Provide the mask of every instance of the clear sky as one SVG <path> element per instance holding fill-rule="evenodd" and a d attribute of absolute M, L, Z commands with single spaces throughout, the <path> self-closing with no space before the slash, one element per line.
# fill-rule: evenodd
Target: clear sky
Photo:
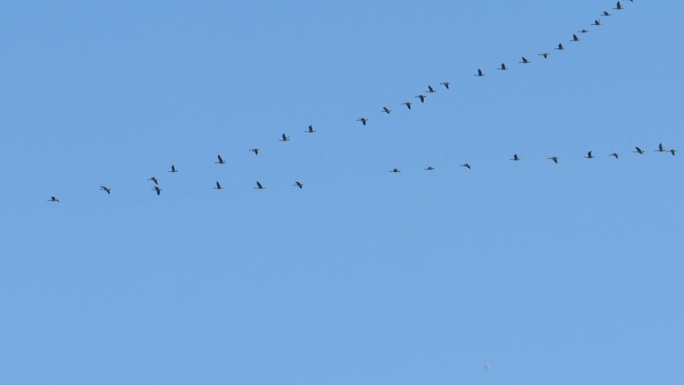
<path fill-rule="evenodd" d="M 623 1 L 624 11 L 606 0 L 336 1 L 5 1 L 0 4 L 2 51 L 0 73 L 0 384 L 27 384 L 341 384 L 682 384 L 684 380 L 684 260 L 681 222 L 684 209 L 681 47 L 683 2 Z M 682 151 L 675 156 L 654 151 L 659 144 Z M 438 90 L 421 103 L 417 98 L 430 84 Z M 160 197 L 152 189 L 151 176 L 159 178 Z M 220 153 L 228 164 L 215 164 Z M 310 123 L 318 132 L 304 133 Z M 599 16 L 602 26 L 589 26 Z M 597 158 L 583 158 L 590 149 Z"/>

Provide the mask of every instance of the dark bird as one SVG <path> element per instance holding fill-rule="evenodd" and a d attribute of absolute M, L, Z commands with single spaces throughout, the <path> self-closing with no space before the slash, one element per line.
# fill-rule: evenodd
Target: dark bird
<path fill-rule="evenodd" d="M 558 157 L 554 156 L 547 158 L 548 159 L 553 161 L 553 162 L 557 164 L 558 162 Z"/>
<path fill-rule="evenodd" d="M 610 16 L 612 15 L 608 12 L 606 11 L 605 11 L 604 10 L 602 16 L 607 16 L 605 17 Z"/>
<path fill-rule="evenodd" d="M 585 158 L 590 159 L 591 159 L 595 158 L 592 153 L 592 151 L 589 151 L 585 157 Z"/>
<path fill-rule="evenodd" d="M 305 132 L 310 133 L 315 133 L 316 131 L 312 125 L 309 125 L 307 131 Z"/>
<path fill-rule="evenodd" d="M 386 114 L 390 114 L 391 113 L 391 109 L 390 109 L 387 107 L 383 107 L 383 112 L 388 113 Z"/>
<path fill-rule="evenodd" d="M 363 117 L 356 120 L 359 121 L 365 126 L 367 123 L 368 119 Z"/>
<path fill-rule="evenodd" d="M 218 160 L 219 161 L 214 163 L 219 164 L 224 164 L 226 163 L 222 157 L 220 156 L 222 155 L 217 155 Z"/>
<path fill-rule="evenodd" d="M 285 142 L 290 140 L 290 137 L 288 136 L 283 133 L 280 140 L 278 141 L 282 141 Z"/>
<path fill-rule="evenodd" d="M 295 181 L 294 187 L 295 186 L 296 186 L 300 188 L 301 190 L 303 187 L 303 183 L 299 182 L 300 181 Z"/>
<path fill-rule="evenodd" d="M 405 102 L 401 104 L 404 105 L 410 110 L 411 108 L 412 103 L 410 102 Z"/>
<path fill-rule="evenodd" d="M 505 64 L 506 63 L 502 63 L 500 67 L 499 66 L 498 70 L 508 70 L 508 69 Z"/>
<path fill-rule="evenodd" d="M 577 32 L 582 33 L 587 33 L 590 31 L 586 29 L 583 29 Z"/>
<path fill-rule="evenodd" d="M 159 196 L 161 194 L 161 190 L 163 189 L 159 188 L 161 187 L 155 186 L 152 190 L 156 191 L 156 194 Z"/>
<path fill-rule="evenodd" d="M 439 83 L 444 86 L 446 89 L 450 89 L 449 88 L 450 83 L 447 81 Z"/>
<path fill-rule="evenodd" d="M 600 26 L 601 24 L 601 23 L 600 19 L 596 19 L 592 25 L 596 26 Z"/>
<path fill-rule="evenodd" d="M 662 144 L 661 142 L 658 147 L 658 150 L 654 150 L 657 152 L 666 152 L 666 151 L 663 145 Z"/>
<path fill-rule="evenodd" d="M 216 187 L 213 188 L 219 190 L 223 189 L 221 184 L 217 181 L 216 180 L 216 184 L 215 182 Z"/>
<path fill-rule="evenodd" d="M 174 173 L 178 172 L 177 171 L 176 167 L 174 166 L 176 165 L 171 165 L 171 170 L 169 172 Z"/>
<path fill-rule="evenodd" d="M 559 43 L 556 49 L 557 50 L 564 50 L 564 49 L 563 45 Z"/>
<path fill-rule="evenodd" d="M 147 180 L 153 181 L 155 185 L 158 185 L 158 180 L 157 178 L 153 176 L 154 177 L 152 177 Z"/>
<path fill-rule="evenodd" d="M 258 181 L 256 182 L 257 186 L 256 189 L 264 189 L 264 186 Z"/>
<path fill-rule="evenodd" d="M 250 149 L 249 150 L 249 151 L 255 153 L 255 155 L 259 155 L 258 154 L 260 150 L 259 148 L 252 148 Z"/>
<path fill-rule="evenodd" d="M 573 40 L 571 40 L 576 42 L 581 40 L 579 38 L 576 34 L 573 34 Z"/>
<path fill-rule="evenodd" d="M 540 56 L 541 56 L 545 59 L 547 59 L 549 55 L 549 53 L 545 52 L 537 54 Z"/>
<path fill-rule="evenodd" d="M 107 194 L 111 194 L 111 189 L 105 186 L 100 186 L 100 190 L 102 190 L 106 192 Z"/>
<path fill-rule="evenodd" d="M 54 202 L 58 202 L 59 204 L 60 200 L 54 196 L 51 196 L 51 199 L 47 201 Z"/>
<path fill-rule="evenodd" d="M 615 152 L 612 153 L 608 156 L 612 156 L 616 158 L 617 159 L 619 159 L 619 154 Z"/>
<path fill-rule="evenodd" d="M 428 86 L 428 90 L 426 92 L 430 93 L 434 93 L 436 92 L 429 84 Z"/>
<path fill-rule="evenodd" d="M 518 63 L 525 64 L 529 64 L 530 62 L 527 58 L 523 57 L 522 57 L 521 61 Z"/>
<path fill-rule="evenodd" d="M 670 149 L 669 152 L 674 156 L 675 156 L 676 150 L 674 149 Z"/>
<path fill-rule="evenodd" d="M 478 69 L 477 74 L 474 76 L 478 76 L 480 77 L 484 76 L 484 72 L 480 69 Z"/>
<path fill-rule="evenodd" d="M 514 154 L 513 158 L 511 160 L 515 161 L 519 161 L 520 159 L 518 155 L 519 154 Z"/>
<path fill-rule="evenodd" d="M 468 169 L 471 169 L 471 165 L 469 163 L 465 163 L 461 165 L 460 166 L 460 167 L 464 167 Z"/>
<path fill-rule="evenodd" d="M 400 170 L 397 168 L 394 168 L 388 172 L 396 173 L 400 173 Z"/>
<path fill-rule="evenodd" d="M 636 145 L 635 150 L 634 152 L 640 154 L 640 155 L 644 154 L 644 151 L 640 148 L 637 146 Z"/>
<path fill-rule="evenodd" d="M 419 98 L 421 102 L 421 103 L 425 103 L 424 102 L 426 98 L 426 96 L 421 94 L 422 95 L 418 95 L 414 97 L 417 98 Z"/>
<path fill-rule="evenodd" d="M 620 10 L 624 9 L 623 8 L 620 1 L 618 1 L 616 5 L 616 8 L 614 9 Z M 629 0 L 632 1 L 634 0 Z"/>
<path fill-rule="evenodd" d="M 431 166 L 428 166 L 428 167 L 423 170 L 431 171 L 436 169 L 435 168 Z"/>

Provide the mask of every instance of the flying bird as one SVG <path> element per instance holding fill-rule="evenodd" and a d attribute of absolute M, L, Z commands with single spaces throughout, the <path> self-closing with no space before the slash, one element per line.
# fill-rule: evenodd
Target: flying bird
<path fill-rule="evenodd" d="M 426 92 L 430 93 L 434 93 L 437 91 L 433 89 L 433 86 L 432 88 L 429 84 L 428 86 L 428 90 Z"/>
<path fill-rule="evenodd" d="M 446 89 L 450 89 L 449 88 L 450 83 L 447 81 L 439 83 L 444 86 Z"/>
<path fill-rule="evenodd" d="M 107 194 L 111 194 L 111 189 L 105 186 L 100 186 L 100 190 L 102 190 L 106 192 Z"/>
<path fill-rule="evenodd" d="M 608 12 L 606 11 L 603 11 L 603 15 L 601 16 L 607 16 L 605 17 L 610 16 L 612 15 Z"/>
<path fill-rule="evenodd" d="M 174 173 L 178 172 L 177 171 L 176 167 L 174 166 L 176 165 L 171 165 L 171 170 L 169 172 Z"/>
<path fill-rule="evenodd" d="M 558 162 L 558 157 L 554 156 L 547 158 L 548 159 L 553 161 L 553 162 L 557 164 Z"/>
<path fill-rule="evenodd" d="M 147 180 L 153 181 L 155 185 L 158 185 L 158 180 L 157 178 L 153 176 L 154 177 L 152 177 Z"/>
<path fill-rule="evenodd" d="M 47 201 L 54 202 L 58 202 L 59 204 L 60 200 L 54 196 L 52 196 L 50 197 L 52 198 Z"/>
<path fill-rule="evenodd" d="M 600 19 L 596 19 L 592 25 L 596 26 L 600 26 L 601 24 L 601 23 Z"/>
<path fill-rule="evenodd" d="M 523 57 L 522 57 L 521 61 L 518 63 L 525 64 L 529 64 L 530 62 L 527 58 Z"/>
<path fill-rule="evenodd" d="M 421 102 L 421 103 L 425 103 L 424 102 L 426 98 L 426 96 L 421 94 L 422 95 L 418 95 L 414 97 L 417 98 L 419 98 Z"/>
<path fill-rule="evenodd" d="M 303 183 L 299 182 L 300 181 L 295 181 L 295 184 L 292 186 L 296 186 L 300 188 L 301 190 L 303 187 Z"/>
<path fill-rule="evenodd" d="M 637 146 L 636 145 L 635 150 L 634 152 L 640 154 L 640 155 L 644 154 L 644 151 L 640 148 Z"/>
<path fill-rule="evenodd" d="M 365 126 L 367 123 L 368 119 L 363 117 L 356 120 L 359 121 Z"/>
<path fill-rule="evenodd" d="M 156 194 L 159 196 L 161 194 L 161 190 L 163 189 L 159 188 L 161 187 L 155 186 L 152 190 L 156 191 Z"/>
<path fill-rule="evenodd" d="M 478 69 L 477 74 L 474 76 L 478 76 L 480 77 L 485 76 L 483 71 L 480 69 Z"/>
<path fill-rule="evenodd" d="M 573 34 L 573 40 L 571 40 L 576 42 L 581 40 L 579 38 L 576 34 Z"/>
<path fill-rule="evenodd" d="M 589 151 L 585 157 L 585 158 L 590 159 L 596 158 L 595 157 L 594 155 L 593 157 L 592 151 Z"/>
<path fill-rule="evenodd" d="M 256 183 L 257 185 L 256 189 L 264 189 L 264 187 L 261 182 L 257 181 Z"/>
<path fill-rule="evenodd" d="M 428 166 L 428 167 L 423 170 L 431 171 L 436 169 L 435 168 L 431 166 Z"/>
<path fill-rule="evenodd" d="M 654 150 L 657 152 L 666 152 L 666 151 L 663 145 L 662 144 L 661 142 L 658 147 L 658 150 Z"/>
<path fill-rule="evenodd" d="M 541 56 L 545 59 L 547 59 L 549 55 L 549 53 L 545 52 L 537 54 L 540 56 Z"/>
<path fill-rule="evenodd" d="M 400 170 L 397 168 L 394 168 L 388 172 L 396 173 L 400 173 Z"/>
<path fill-rule="evenodd" d="M 312 125 L 309 125 L 308 128 L 309 129 L 305 132 L 310 133 L 315 133 L 316 131 Z"/>
<path fill-rule="evenodd" d="M 219 161 L 214 163 L 219 164 L 224 164 L 226 163 L 222 157 L 220 156 L 222 155 L 217 155 L 218 160 Z"/>
<path fill-rule="evenodd" d="M 252 148 L 250 149 L 249 150 L 249 151 L 255 153 L 255 155 L 259 155 L 258 154 L 260 150 L 259 148 Z"/>
<path fill-rule="evenodd" d="M 675 156 L 676 150 L 674 149 L 670 149 L 669 152 L 673 155 L 671 156 Z"/>
<path fill-rule="evenodd" d="M 216 184 L 215 182 L 216 187 L 213 188 L 219 190 L 223 189 L 221 184 L 217 181 L 216 180 Z"/>
<path fill-rule="evenodd" d="M 624 9 L 623 8 L 620 1 L 618 1 L 616 5 L 616 8 L 614 9 L 620 10 Z M 632 1 L 633 3 L 633 0 L 629 0 Z"/>
<path fill-rule="evenodd" d="M 564 49 L 563 45 L 559 43 L 556 49 L 557 50 L 564 50 Z"/>
<path fill-rule="evenodd" d="M 391 113 L 391 109 L 390 109 L 387 107 L 383 107 L 383 112 L 388 113 L 386 114 L 390 114 Z"/>
<path fill-rule="evenodd" d="M 410 102 L 405 102 L 401 104 L 404 105 L 410 110 L 411 110 L 411 107 L 412 103 Z"/>
<path fill-rule="evenodd" d="M 499 66 L 498 70 L 508 70 L 508 69 L 505 64 L 506 63 L 502 63 L 500 67 Z"/>
<path fill-rule="evenodd" d="M 512 159 L 510 160 L 515 161 L 519 161 L 520 159 L 518 155 L 519 154 L 514 154 Z"/>
<path fill-rule="evenodd" d="M 288 136 L 283 133 L 280 140 L 278 141 L 282 141 L 285 142 L 290 140 L 290 137 Z"/>
<path fill-rule="evenodd" d="M 590 31 L 586 29 L 583 29 L 577 32 L 582 33 L 587 33 Z"/>
<path fill-rule="evenodd" d="M 619 154 L 615 152 L 612 153 L 608 156 L 612 156 L 616 158 L 617 159 L 619 159 Z"/>
<path fill-rule="evenodd" d="M 465 163 L 461 165 L 460 166 L 460 167 L 464 167 L 468 169 L 471 169 L 471 165 L 469 163 Z"/>

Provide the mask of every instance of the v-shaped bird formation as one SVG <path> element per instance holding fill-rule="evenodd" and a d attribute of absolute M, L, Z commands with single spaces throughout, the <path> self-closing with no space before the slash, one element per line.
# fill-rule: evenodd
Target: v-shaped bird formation
<path fill-rule="evenodd" d="M 427 89 L 422 93 L 414 96 L 412 100 L 417 98 L 421 105 L 428 102 L 427 95 L 438 94 L 438 88 L 427 84 Z M 151 190 L 158 196 L 161 196 L 162 190 L 157 177 L 153 176 L 147 180 L 153 183 Z M 677 149 L 672 148 L 666 148 L 661 142 L 653 151 L 668 154 L 675 157 Z M 577 33 L 585 34 L 591 31 L 584 28 L 571 35 L 569 42 L 582 42 Z M 439 84 L 444 92 L 451 90 L 452 82 L 442 80 Z M 406 107 L 406 112 L 411 111 L 416 104 L 410 101 L 406 101 L 400 104 Z M 560 157 L 551 154 L 546 158 L 556 165 L 560 164 Z M 220 165 L 226 165 L 227 163 L 221 154 L 217 154 L 217 159 L 214 163 Z M 291 137 L 284 132 L 277 141 L 284 142 L 291 142 Z M 509 160 L 517 162 L 523 161 L 523 156 L 516 152 Z M 471 163 L 466 162 L 459 165 L 467 171 L 475 171 Z M 596 17 L 589 28 L 603 26 L 601 19 Z M 518 63 L 528 65 L 533 62 L 527 57 L 522 55 Z M 501 63 L 496 69 L 500 71 L 508 71 L 512 69 L 505 63 Z M 379 112 L 389 116 L 393 110 L 387 106 L 383 106 Z M 638 156 L 644 155 L 646 151 L 636 145 L 633 152 Z M 108 195 L 112 195 L 112 188 L 101 184 L 100 189 Z M 481 68 L 477 68 L 474 77 L 486 77 L 485 71 Z M 370 119 L 364 116 L 357 119 L 364 127 L 369 124 Z M 313 125 L 309 125 L 304 132 L 312 135 L 317 132 Z M 218 181 L 214 182 L 213 190 L 225 190 L 224 186 Z M 293 186 L 300 190 L 304 188 L 304 183 L 295 179 Z M 596 156 L 591 150 L 586 152 L 585 159 L 594 160 Z M 546 51 L 536 54 L 547 60 L 552 54 Z M 260 181 L 256 181 L 256 190 L 265 190 L 265 185 Z M 262 150 L 257 147 L 253 147 L 248 150 L 258 156 Z M 619 160 L 620 156 L 618 152 L 612 152 L 606 156 Z M 619 11 L 625 8 L 619 0 L 613 9 Z M 171 164 L 169 172 L 175 174 L 179 172 L 175 164 Z M 562 51 L 567 50 L 561 42 L 553 50 Z M 599 17 L 610 17 L 614 14 L 604 10 Z M 55 196 L 50 196 L 49 202 L 59 203 L 60 199 Z M 401 173 L 399 168 L 393 168 L 388 171 L 395 174 Z M 435 167 L 427 166 L 422 170 L 429 171 L 436 171 Z"/>

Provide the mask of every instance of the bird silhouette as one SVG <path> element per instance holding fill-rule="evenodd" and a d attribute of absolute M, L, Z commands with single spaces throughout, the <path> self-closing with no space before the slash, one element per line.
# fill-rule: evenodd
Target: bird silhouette
<path fill-rule="evenodd" d="M 660 143 L 657 150 L 654 151 L 658 152 L 666 152 L 666 151 L 662 143 Z"/>
<path fill-rule="evenodd" d="M 219 181 L 216 181 L 214 189 L 220 190 L 223 189 L 221 183 L 220 185 Z"/>
<path fill-rule="evenodd" d="M 155 185 L 158 185 L 158 180 L 157 178 L 153 176 L 154 177 L 152 177 L 147 180 L 153 181 Z"/>
<path fill-rule="evenodd" d="M 483 71 L 480 69 L 478 69 L 477 74 L 474 76 L 478 76 L 480 77 L 485 76 Z"/>
<path fill-rule="evenodd" d="M 527 58 L 523 57 L 522 57 L 521 61 L 518 63 L 525 64 L 529 64 L 530 62 Z"/>
<path fill-rule="evenodd" d="M 315 133 L 316 131 L 312 125 L 309 125 L 307 131 L 305 132 L 310 133 Z"/>
<path fill-rule="evenodd" d="M 221 155 L 217 155 L 218 160 L 219 161 L 214 163 L 218 164 L 225 164 L 226 162 L 224 160 Z"/>
<path fill-rule="evenodd" d="M 464 167 L 468 169 L 471 169 L 471 165 L 469 163 L 465 163 L 461 165 L 460 166 L 460 167 Z"/>
<path fill-rule="evenodd" d="M 604 10 L 602 16 L 607 16 L 605 17 L 610 16 L 612 15 L 608 12 L 606 11 L 605 11 Z"/>
<path fill-rule="evenodd" d="M 435 170 L 435 168 L 431 166 L 429 166 L 423 170 L 431 171 Z"/>
<path fill-rule="evenodd" d="M 576 41 L 574 42 L 580 41 L 579 37 L 575 34 L 572 35 L 573 37 L 572 41 Z"/>
<path fill-rule="evenodd" d="M 425 92 L 431 93 L 435 93 L 436 91 L 437 90 L 433 90 L 435 89 L 429 85 L 428 86 L 428 90 Z"/>
<path fill-rule="evenodd" d="M 100 190 L 102 190 L 106 192 L 107 194 L 111 194 L 111 189 L 105 186 L 100 186 Z"/>
<path fill-rule="evenodd" d="M 563 45 L 559 43 L 557 47 L 557 48 L 554 49 L 558 50 L 564 50 L 564 46 Z"/>
<path fill-rule="evenodd" d="M 537 54 L 540 56 L 541 56 L 545 59 L 547 59 L 549 55 L 549 53 L 545 52 Z"/>
<path fill-rule="evenodd" d="M 674 149 L 670 149 L 669 152 L 673 155 L 671 156 L 675 156 L 676 150 Z"/>
<path fill-rule="evenodd" d="M 151 190 L 156 191 L 156 194 L 159 196 L 161 193 L 162 189 L 160 187 L 156 186 Z"/>
<path fill-rule="evenodd" d="M 299 182 L 300 181 L 295 181 L 294 187 L 295 186 L 296 186 L 300 188 L 301 190 L 303 187 L 303 183 Z"/>
<path fill-rule="evenodd" d="M 582 33 L 587 33 L 590 31 L 586 29 L 583 29 L 577 32 Z"/>
<path fill-rule="evenodd" d="M 171 165 L 171 170 L 168 172 L 174 173 L 178 172 L 175 166 L 176 165 Z"/>
<path fill-rule="evenodd" d="M 512 159 L 510 160 L 515 161 L 519 161 L 520 159 L 518 155 L 519 154 L 514 154 Z"/>
<path fill-rule="evenodd" d="M 633 152 L 640 154 L 640 155 L 644 154 L 644 151 L 640 148 L 637 146 L 635 146 L 635 151 Z"/>
<path fill-rule="evenodd" d="M 59 203 L 60 201 L 59 199 L 54 196 L 51 196 L 51 199 L 47 200 L 51 202 L 55 202 Z"/>
<path fill-rule="evenodd" d="M 608 156 L 616 157 L 614 158 L 619 159 L 619 154 L 615 152 L 612 153 Z"/>
<path fill-rule="evenodd" d="M 556 163 L 557 165 L 558 161 L 559 158 L 555 156 L 553 156 L 546 159 L 552 160 L 555 164 Z"/>
<path fill-rule="evenodd" d="M 394 168 L 388 172 L 396 173 L 400 173 L 400 170 L 397 168 Z"/>
<path fill-rule="evenodd" d="M 401 104 L 404 105 L 410 110 L 411 110 L 411 107 L 412 103 L 410 102 L 405 102 Z"/>
<path fill-rule="evenodd" d="M 596 26 L 600 26 L 601 24 L 601 23 L 600 19 L 596 19 L 592 25 Z"/>
<path fill-rule="evenodd" d="M 280 140 L 278 141 L 282 141 L 285 142 L 290 140 L 290 137 L 283 133 Z"/>
<path fill-rule="evenodd" d="M 365 126 L 367 123 L 368 119 L 363 117 L 356 120 L 359 121 Z"/>
<path fill-rule="evenodd" d="M 420 99 L 421 103 L 425 103 L 424 102 L 426 98 L 426 96 L 421 94 L 422 95 L 418 95 L 414 97 Z"/>
<path fill-rule="evenodd" d="M 506 63 L 502 63 L 500 67 L 496 69 L 500 70 L 504 70 L 502 71 L 508 70 L 508 69 L 505 64 Z"/>
<path fill-rule="evenodd" d="M 386 114 L 390 114 L 391 113 L 391 109 L 390 109 L 387 107 L 383 107 L 383 112 L 388 113 Z"/>
<path fill-rule="evenodd" d="M 623 6 L 622 6 L 620 1 L 618 1 L 616 5 L 616 8 L 613 9 L 622 10 L 623 8 Z M 632 1 L 633 3 L 633 0 L 629 0 Z"/>
<path fill-rule="evenodd" d="M 447 89 L 449 89 L 450 83 L 447 81 L 439 83 L 442 85 Z"/>
<path fill-rule="evenodd" d="M 265 188 L 261 182 L 257 181 L 256 183 L 257 185 L 256 189 L 265 189 Z"/>
<path fill-rule="evenodd" d="M 590 159 L 594 159 L 595 157 L 593 156 L 592 151 L 588 151 L 587 156 L 586 154 L 585 158 Z"/>
<path fill-rule="evenodd" d="M 249 149 L 249 151 L 255 153 L 255 155 L 258 155 L 260 150 L 259 148 L 253 148 Z"/>

